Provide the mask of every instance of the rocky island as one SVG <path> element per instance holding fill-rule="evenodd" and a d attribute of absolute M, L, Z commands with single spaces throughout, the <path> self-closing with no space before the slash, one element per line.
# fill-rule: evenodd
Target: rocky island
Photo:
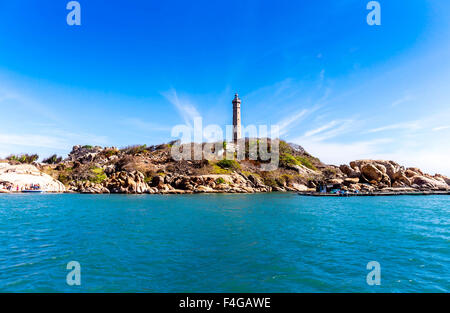
<path fill-rule="evenodd" d="M 325 164 L 304 150 L 301 146 L 280 141 L 279 148 L 279 167 L 272 171 L 262 171 L 259 164 L 263 161 L 246 159 L 239 161 L 224 159 L 220 160 L 176 161 L 171 157 L 170 149 L 174 142 L 153 146 L 140 145 L 123 148 L 91 146 L 74 146 L 66 159 L 54 155 L 40 163 L 32 159 L 29 165 L 25 156 L 11 156 L 0 162 L 0 191 L 5 192 L 15 192 L 23 190 L 30 184 L 38 184 L 47 192 L 154 194 L 226 193 L 289 192 L 315 192 L 330 186 L 339 186 L 340 190 L 355 193 L 372 193 L 381 192 L 385 193 L 426 191 L 431 192 L 450 192 L 450 179 L 442 175 L 429 175 L 416 168 L 406 168 L 393 161 L 375 160 L 360 160 L 351 162 L 347 165 L 338 166 Z"/>

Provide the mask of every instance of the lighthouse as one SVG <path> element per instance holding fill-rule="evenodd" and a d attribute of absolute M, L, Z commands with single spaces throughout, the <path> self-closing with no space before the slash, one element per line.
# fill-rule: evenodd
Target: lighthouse
<path fill-rule="evenodd" d="M 234 98 L 232 102 L 233 106 L 233 140 L 236 144 L 239 139 L 241 139 L 241 116 L 240 109 L 241 101 L 239 98 L 238 94 L 236 93 Z"/>

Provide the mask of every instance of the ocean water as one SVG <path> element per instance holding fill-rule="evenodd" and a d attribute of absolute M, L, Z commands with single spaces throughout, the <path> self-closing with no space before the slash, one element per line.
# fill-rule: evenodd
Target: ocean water
<path fill-rule="evenodd" d="M 30 194 L 0 195 L 0 292 L 450 292 L 450 196 L 421 196 L 330 198 L 301 197 L 295 194 L 272 193 L 245 195 L 228 194 L 200 195 L 128 195 Z M 81 264 L 81 286 L 70 286 L 66 283 L 67 265 L 72 260 Z M 366 264 L 371 261 L 378 261 L 381 267 L 381 286 L 368 286 Z"/>

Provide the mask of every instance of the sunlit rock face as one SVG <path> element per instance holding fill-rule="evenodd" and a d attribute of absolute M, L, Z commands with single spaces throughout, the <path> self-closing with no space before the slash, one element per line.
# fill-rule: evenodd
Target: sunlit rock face
<path fill-rule="evenodd" d="M 31 184 L 39 185 L 41 190 L 48 192 L 63 192 L 66 190 L 64 185 L 50 176 L 40 171 L 33 165 L 26 164 L 16 165 L 11 165 L 7 163 L 0 163 L 0 184 L 4 187 L 11 186 L 11 191 L 19 191 L 23 190 L 28 189 Z"/>

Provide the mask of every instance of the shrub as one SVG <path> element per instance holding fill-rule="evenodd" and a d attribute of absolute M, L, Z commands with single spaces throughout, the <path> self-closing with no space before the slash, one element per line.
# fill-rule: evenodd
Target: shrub
<path fill-rule="evenodd" d="M 226 182 L 225 181 L 222 177 L 220 177 L 216 179 L 216 183 L 218 184 L 222 184 Z"/>
<path fill-rule="evenodd" d="M 70 179 L 69 178 L 67 175 L 61 173 L 59 174 L 57 179 L 62 183 L 65 185 L 67 185 Z"/>
<path fill-rule="evenodd" d="M 305 156 L 295 156 L 295 157 L 288 153 L 281 153 L 280 156 L 280 165 L 283 167 L 289 167 L 295 165 L 302 165 L 308 168 L 313 170 L 317 170 L 318 169 L 314 166 L 309 158 Z"/>
<path fill-rule="evenodd" d="M 280 154 L 288 153 L 286 154 L 288 154 L 292 152 L 292 149 L 285 141 L 281 140 L 279 142 L 279 150 Z"/>
<path fill-rule="evenodd" d="M 224 159 L 217 162 L 216 165 L 223 169 L 235 170 L 240 169 L 240 164 L 234 160 L 230 160 Z"/>
<path fill-rule="evenodd" d="M 53 154 L 53 155 L 43 160 L 43 163 L 50 164 L 57 164 L 61 162 L 62 161 L 62 157 L 59 157 L 55 154 Z"/>
<path fill-rule="evenodd" d="M 146 144 L 142 145 L 135 145 L 129 146 L 125 148 L 121 149 L 126 153 L 132 155 L 136 155 L 136 154 L 145 152 L 150 150 L 147 146 Z"/>
<path fill-rule="evenodd" d="M 288 153 L 280 153 L 279 162 L 281 167 L 287 167 L 300 164 L 298 160 L 295 157 Z"/>
<path fill-rule="evenodd" d="M 283 174 L 283 176 L 282 174 L 280 178 L 283 179 L 281 180 L 287 183 L 294 182 L 295 180 L 293 175 L 287 174 Z"/>
<path fill-rule="evenodd" d="M 215 164 L 213 166 L 213 173 L 216 174 L 230 174 L 231 172 L 230 170 L 226 169 L 224 169 L 220 167 Z"/>
<path fill-rule="evenodd" d="M 17 161 L 17 162 L 29 164 L 34 162 L 38 160 L 39 158 L 40 157 L 36 154 L 28 155 L 30 154 L 23 154 L 19 155 L 11 155 L 6 158 L 9 161 Z"/>
<path fill-rule="evenodd" d="M 269 177 L 265 177 L 264 180 L 264 184 L 273 188 L 274 187 L 278 187 L 278 183 L 275 178 Z"/>
<path fill-rule="evenodd" d="M 89 180 L 94 183 L 102 183 L 107 177 L 102 168 L 94 167 L 95 168 L 91 168 L 91 172 L 95 175 L 91 177 L 90 178 Z"/>
<path fill-rule="evenodd" d="M 298 160 L 296 161 L 298 161 L 304 166 L 308 168 L 313 170 L 317 170 L 317 169 L 312 163 L 310 159 L 306 157 L 299 156 L 295 158 Z"/>
<path fill-rule="evenodd" d="M 326 168 L 326 169 L 322 171 L 322 173 L 325 177 L 329 178 L 333 178 L 336 177 L 337 173 L 337 171 L 333 168 Z"/>
<path fill-rule="evenodd" d="M 119 151 L 114 149 L 108 149 L 104 151 L 104 154 L 106 157 L 110 157 L 114 155 L 118 154 Z"/>

